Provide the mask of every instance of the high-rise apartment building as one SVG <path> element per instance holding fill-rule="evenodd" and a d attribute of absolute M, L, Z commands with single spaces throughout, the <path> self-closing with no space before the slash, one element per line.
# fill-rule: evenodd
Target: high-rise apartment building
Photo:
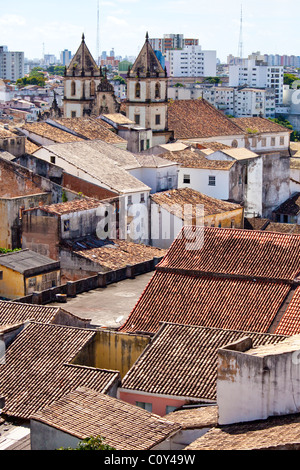
<path fill-rule="evenodd" d="M 71 61 L 72 55 L 71 51 L 70 51 L 66 49 L 65 50 L 61 52 L 60 57 L 61 64 L 64 66 L 68 66 L 69 65 Z"/>
<path fill-rule="evenodd" d="M 14 82 L 20 78 L 24 77 L 24 52 L 9 52 L 7 46 L 0 46 L 0 78 L 13 81 Z"/>
<path fill-rule="evenodd" d="M 216 51 L 206 51 L 202 50 L 201 46 L 191 46 L 185 46 L 182 50 L 169 50 L 166 54 L 166 64 L 170 76 L 175 77 L 203 77 L 216 76 Z"/>
<path fill-rule="evenodd" d="M 180 50 L 187 46 L 193 45 L 198 47 L 198 39 L 190 39 L 192 38 L 185 39 L 183 34 L 164 34 L 162 38 L 149 38 L 149 42 L 154 51 L 160 51 L 164 55 L 166 55 L 167 51 L 172 50 Z"/>
<path fill-rule="evenodd" d="M 262 60 L 252 59 L 245 59 L 241 65 L 229 65 L 229 86 L 235 87 L 245 85 L 256 88 L 271 88 L 275 90 L 275 101 L 276 105 L 282 104 L 283 98 L 283 66 L 270 66 Z"/>

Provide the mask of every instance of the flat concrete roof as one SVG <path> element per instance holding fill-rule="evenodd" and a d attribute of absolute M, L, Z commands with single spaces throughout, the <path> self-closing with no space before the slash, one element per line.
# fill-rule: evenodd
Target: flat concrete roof
<path fill-rule="evenodd" d="M 134 277 L 134 279 L 128 279 L 111 284 L 104 288 L 100 288 L 79 294 L 74 298 L 68 298 L 66 304 L 63 304 L 65 309 L 69 312 L 76 315 L 80 315 L 80 319 L 91 319 L 91 325 L 97 327 L 117 328 L 121 327 L 128 317 L 149 281 L 154 274 L 154 271 Z M 62 306 L 62 303 L 52 303 L 47 306 Z"/>

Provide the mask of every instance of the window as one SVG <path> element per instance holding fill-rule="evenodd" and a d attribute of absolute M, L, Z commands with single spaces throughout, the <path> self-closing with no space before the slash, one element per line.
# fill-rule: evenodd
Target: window
<path fill-rule="evenodd" d="M 283 146 L 284 144 L 284 137 L 282 137 L 284 136 L 280 137 L 280 145 Z"/>
<path fill-rule="evenodd" d="M 144 151 L 144 140 L 141 140 L 140 143 L 140 151 Z"/>
<path fill-rule="evenodd" d="M 145 197 L 144 193 L 141 193 L 140 198 L 140 202 L 143 203 L 145 202 Z"/>
<path fill-rule="evenodd" d="M 32 277 L 34 278 L 29 278 L 28 283 L 28 287 L 35 287 L 36 285 L 36 277 Z"/>
<path fill-rule="evenodd" d="M 127 205 L 131 205 L 132 203 L 132 197 L 133 196 L 129 195 L 127 201 Z"/>
<path fill-rule="evenodd" d="M 155 98 L 160 98 L 160 84 L 158 83 L 156 83 L 155 88 Z"/>
<path fill-rule="evenodd" d="M 55 164 L 56 160 L 55 156 L 50 156 L 50 162 L 53 164 Z"/>
<path fill-rule="evenodd" d="M 76 111 L 71 111 L 71 116 L 72 118 L 76 118 Z"/>
<path fill-rule="evenodd" d="M 76 85 L 75 81 L 72 81 L 71 84 L 71 94 L 72 96 L 76 95 Z"/>
<path fill-rule="evenodd" d="M 152 412 L 152 403 L 142 402 L 136 401 L 136 406 L 137 406 L 150 412 Z"/>
<path fill-rule="evenodd" d="M 177 407 L 169 405 L 167 405 L 166 408 L 166 414 L 167 414 L 171 413 L 177 409 Z"/>
<path fill-rule="evenodd" d="M 90 84 L 90 96 L 94 96 L 95 94 L 95 82 L 93 79 Z"/>
<path fill-rule="evenodd" d="M 216 177 L 214 176 L 209 176 L 209 178 L 208 185 L 211 186 L 215 186 L 216 184 Z"/>
<path fill-rule="evenodd" d="M 63 221 L 63 226 L 64 232 L 66 232 L 70 230 L 70 220 L 68 219 Z"/>
<path fill-rule="evenodd" d="M 184 176 L 183 174 L 183 183 L 188 184 L 190 184 L 190 175 L 185 174 Z"/>
<path fill-rule="evenodd" d="M 139 114 L 135 114 L 134 117 L 135 123 L 139 125 L 140 123 L 140 115 Z"/>
<path fill-rule="evenodd" d="M 266 146 L 266 138 L 262 138 L 261 142 L 261 146 L 264 147 Z"/>
<path fill-rule="evenodd" d="M 273 138 L 272 136 L 271 141 L 271 146 L 275 146 L 276 141 L 274 136 Z"/>
<path fill-rule="evenodd" d="M 136 83 L 135 90 L 135 96 L 136 98 L 140 98 L 140 94 L 141 90 L 140 83 Z"/>
<path fill-rule="evenodd" d="M 160 115 L 155 115 L 155 124 L 158 125 L 160 124 Z"/>

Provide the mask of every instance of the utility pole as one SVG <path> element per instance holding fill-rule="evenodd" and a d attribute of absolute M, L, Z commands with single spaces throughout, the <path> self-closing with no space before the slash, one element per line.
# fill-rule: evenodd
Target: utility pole
<path fill-rule="evenodd" d="M 99 66 L 99 62 L 100 48 L 100 44 L 99 46 L 100 41 L 99 38 L 100 34 L 100 30 L 99 13 L 99 0 L 98 0 L 97 5 L 97 34 L 96 51 L 96 57 L 97 55 L 96 61 L 98 66 Z"/>

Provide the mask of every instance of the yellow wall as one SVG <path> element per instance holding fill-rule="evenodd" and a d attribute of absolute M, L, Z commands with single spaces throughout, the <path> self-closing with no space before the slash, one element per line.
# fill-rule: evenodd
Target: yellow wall
<path fill-rule="evenodd" d="M 235 228 L 244 228 L 244 211 L 242 207 L 241 209 L 237 209 L 233 211 L 224 212 L 210 216 L 205 216 L 204 220 L 204 224 L 210 226 L 214 225 L 215 227 L 219 227 L 220 224 L 222 228 L 231 228 L 232 226 Z"/>
<path fill-rule="evenodd" d="M 24 278 L 23 275 L 17 272 L 0 265 L 0 269 L 3 273 L 2 278 L 0 281 L 0 296 L 10 299 L 14 299 L 19 297 L 23 297 L 25 294 Z"/>
<path fill-rule="evenodd" d="M 75 359 L 73 363 L 104 369 L 116 370 L 120 372 L 121 378 L 125 375 L 144 350 L 150 341 L 150 337 L 139 335 L 131 335 L 108 330 L 99 330 L 96 335 L 93 341 L 87 345 Z"/>
<path fill-rule="evenodd" d="M 30 294 L 35 291 L 38 292 L 60 285 L 60 270 L 56 270 L 51 272 L 26 278 L 25 282 L 26 288 L 26 295 Z M 53 286 L 52 282 L 54 282 Z"/>

